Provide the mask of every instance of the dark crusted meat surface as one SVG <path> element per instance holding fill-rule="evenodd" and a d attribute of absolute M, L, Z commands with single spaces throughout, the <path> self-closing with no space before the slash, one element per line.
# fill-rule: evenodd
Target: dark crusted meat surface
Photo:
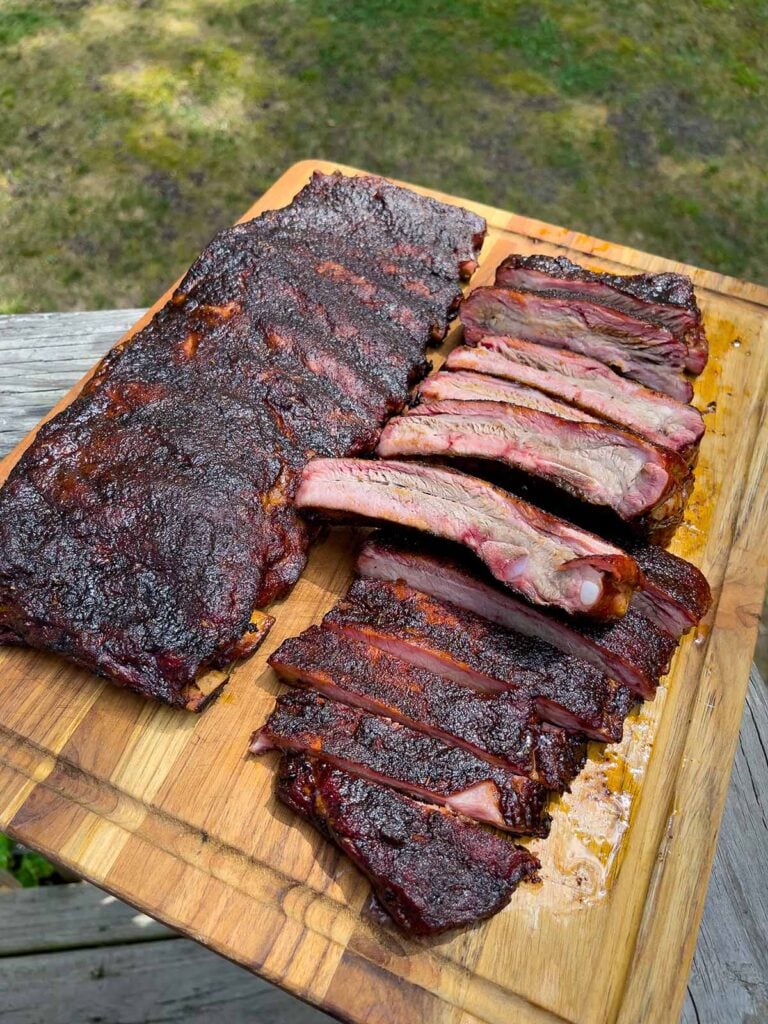
<path fill-rule="evenodd" d="M 268 661 L 288 683 L 311 687 L 332 698 L 396 720 L 410 727 L 433 735 L 442 741 L 463 746 L 477 756 L 508 767 L 553 789 L 563 790 L 584 765 L 585 745 L 561 728 L 542 724 L 535 710 L 535 700 L 513 691 L 480 693 L 429 670 L 400 659 L 372 645 L 329 629 L 313 626 L 299 636 L 286 639 Z"/>
<path fill-rule="evenodd" d="M 443 332 L 459 298 L 458 276 L 470 269 L 485 228 L 480 218 L 372 178 L 334 176 L 316 175 L 291 206 L 220 233 L 199 257 L 170 301 L 143 331 L 108 355 L 78 399 L 45 426 L 11 474 L 0 495 L 0 642 L 29 644 L 59 652 L 125 686 L 177 706 L 200 707 L 203 697 L 194 681 L 198 668 L 223 664 L 238 650 L 252 613 L 291 587 L 304 567 L 310 532 L 290 503 L 301 466 L 314 455 L 338 456 L 370 451 L 386 415 L 403 404 L 411 384 L 425 372 L 425 346 Z"/>
<path fill-rule="evenodd" d="M 542 641 L 512 631 L 415 590 L 402 583 L 358 579 L 352 584 L 346 597 L 324 617 L 323 624 L 369 642 L 405 659 L 483 691 L 516 689 L 534 698 L 540 717 L 597 739 L 620 740 L 624 718 L 635 700 L 625 687 L 618 685 L 593 666 L 579 658 L 561 653 Z"/>
<path fill-rule="evenodd" d="M 643 583 L 635 594 L 633 605 L 645 615 L 677 639 L 700 622 L 709 609 L 712 599 L 711 589 L 705 577 L 697 567 L 657 545 L 637 542 L 631 545 L 631 552 L 637 560 L 643 574 Z"/>
<path fill-rule="evenodd" d="M 704 368 L 708 353 L 701 312 L 697 303 L 691 279 L 681 274 L 669 272 L 653 274 L 620 275 L 590 271 L 572 262 L 565 256 L 553 257 L 538 255 L 525 256 L 514 254 L 504 259 L 497 269 L 496 285 L 535 291 L 558 289 L 572 295 L 580 295 L 665 327 L 685 341 L 688 351 L 687 368 L 696 374 Z"/>
<path fill-rule="evenodd" d="M 546 813 L 547 791 L 543 786 L 513 772 L 508 768 L 490 764 L 468 751 L 384 717 L 332 700 L 313 690 L 294 690 L 280 695 L 267 722 L 254 736 L 250 751 L 258 754 L 273 748 L 316 755 L 346 771 L 386 784 L 422 799 L 441 804 L 466 816 L 518 834 L 547 835 L 551 817 Z"/>
<path fill-rule="evenodd" d="M 332 840 L 368 877 L 379 902 L 401 929 L 415 936 L 426 936 L 474 923 L 495 914 L 506 905 L 520 881 L 534 878 L 539 865 L 536 858 L 501 834 L 377 784 L 300 754 L 281 759 L 277 793 L 282 802 L 312 823 L 326 837 Z"/>
<path fill-rule="evenodd" d="M 541 640 L 568 654 L 584 659 L 640 696 L 652 697 L 660 677 L 666 673 L 677 645 L 676 640 L 632 605 L 624 617 L 609 623 L 593 623 L 538 609 L 500 589 L 480 565 L 471 565 L 455 550 L 446 550 L 437 544 L 427 547 L 412 537 L 393 539 L 381 532 L 369 537 L 358 555 L 356 570 L 363 577 L 390 581 L 401 580 L 411 587 L 503 626 Z"/>

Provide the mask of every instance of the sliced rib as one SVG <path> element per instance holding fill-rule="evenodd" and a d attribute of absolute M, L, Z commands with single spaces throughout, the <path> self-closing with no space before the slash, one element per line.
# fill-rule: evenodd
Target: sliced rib
<path fill-rule="evenodd" d="M 441 401 L 445 400 L 506 402 L 516 405 L 545 412 L 578 422 L 600 422 L 597 418 L 579 409 L 553 398 L 541 391 L 523 384 L 491 377 L 483 373 L 457 371 L 452 373 L 440 372 L 431 374 L 417 387 L 417 396 L 422 401 Z"/>
<path fill-rule="evenodd" d="M 386 718 L 331 700 L 314 690 L 293 690 L 280 696 L 265 725 L 254 734 L 250 750 L 256 755 L 275 748 L 317 756 L 341 769 L 445 806 L 470 818 L 519 834 L 546 835 L 551 817 L 546 813 L 547 791 L 543 786 L 511 771 L 478 758 L 465 749 L 451 745 Z"/>
<path fill-rule="evenodd" d="M 633 543 L 630 548 L 642 571 L 643 579 L 632 601 L 632 606 L 677 639 L 700 622 L 711 605 L 711 591 L 707 580 L 697 567 L 691 563 L 655 544 Z"/>
<path fill-rule="evenodd" d="M 379 457 L 450 456 L 493 460 L 549 481 L 584 502 L 611 507 L 622 519 L 636 524 L 651 536 L 667 536 L 680 524 L 693 479 L 683 459 L 675 453 L 645 441 L 633 433 L 612 424 L 576 423 L 551 414 L 503 402 L 446 400 L 424 403 L 389 421 L 382 433 L 376 450 Z"/>
<path fill-rule="evenodd" d="M 416 936 L 434 935 L 487 918 L 505 907 L 520 882 L 535 877 L 539 864 L 536 858 L 505 836 L 435 806 L 416 801 L 396 791 L 301 754 L 281 758 L 277 790 L 280 800 L 315 826 L 321 834 L 335 843 L 368 878 L 379 903 L 403 931 Z"/>
<path fill-rule="evenodd" d="M 286 639 L 268 661 L 286 682 L 316 689 L 328 697 L 398 721 L 411 728 L 431 734 L 441 741 L 464 747 L 475 755 L 505 767 L 554 789 L 563 790 L 584 765 L 584 747 L 572 735 L 556 727 L 542 724 L 535 710 L 535 702 L 523 694 L 512 692 L 481 694 L 440 675 L 396 657 L 372 645 L 327 628 L 312 626 L 299 636 Z"/>
<path fill-rule="evenodd" d="M 398 582 L 358 579 L 352 584 L 346 597 L 323 618 L 324 625 L 376 646 L 393 655 L 482 692 L 517 691 L 533 699 L 541 719 L 593 738 L 614 741 L 621 738 L 623 720 L 635 700 L 629 690 L 580 658 L 561 653 L 546 643 L 510 630 Z"/>
<path fill-rule="evenodd" d="M 305 467 L 295 500 L 299 508 L 321 510 L 350 520 L 361 517 L 398 523 L 464 543 L 486 563 L 493 574 L 533 601 L 603 618 L 624 615 L 638 578 L 635 563 L 623 551 L 475 477 L 442 468 L 414 463 L 344 459 L 315 459 Z"/>
<path fill-rule="evenodd" d="M 497 269 L 495 285 L 520 290 L 542 292 L 553 290 L 597 302 L 638 318 L 663 326 L 685 343 L 687 350 L 686 369 L 699 374 L 707 363 L 708 348 L 701 315 L 690 278 L 676 273 L 621 275 L 589 271 L 562 256 L 554 258 L 542 255 L 523 256 L 515 254 L 506 258 Z"/>
<path fill-rule="evenodd" d="M 358 556 L 356 570 L 362 577 L 391 581 L 401 580 L 411 587 L 508 628 L 542 640 L 563 652 L 584 659 L 643 698 L 652 697 L 660 677 L 667 672 L 677 642 L 632 605 L 624 618 L 608 624 L 576 622 L 562 615 L 544 612 L 500 589 L 490 577 L 485 577 L 467 566 L 459 559 L 442 550 L 428 551 L 406 543 L 398 543 L 378 534 L 366 540 Z"/>
<path fill-rule="evenodd" d="M 454 349 L 447 358 L 446 367 L 450 370 L 468 370 L 518 382 L 537 388 L 556 398 L 631 429 L 642 437 L 678 452 L 690 463 L 694 462 L 704 430 L 703 416 L 696 409 L 623 378 L 598 361 L 563 350 L 553 349 L 510 338 L 488 336 L 481 339 L 477 348 L 463 347 Z"/>
<path fill-rule="evenodd" d="M 683 402 L 689 401 L 693 393 L 691 383 L 683 375 L 687 353 L 685 345 L 667 330 L 641 321 L 634 321 L 634 331 L 628 331 L 628 317 L 621 312 L 579 299 L 492 287 L 483 287 L 474 290 L 462 304 L 460 312 L 467 343 L 474 344 L 487 335 L 509 336 L 557 348 L 563 348 L 597 359 L 628 377 Z"/>

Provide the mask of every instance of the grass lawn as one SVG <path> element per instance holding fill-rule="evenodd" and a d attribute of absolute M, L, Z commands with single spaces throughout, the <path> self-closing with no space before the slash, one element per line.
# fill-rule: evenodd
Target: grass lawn
<path fill-rule="evenodd" d="M 0 1 L 0 312 L 140 305 L 149 302 L 186 266 L 215 230 L 229 222 L 292 161 L 321 155 L 452 191 L 632 245 L 762 282 L 768 281 L 768 191 L 764 185 L 768 156 L 768 4 L 763 0 L 693 0 L 556 3 L 545 0 L 181 0 L 93 3 L 81 0 Z"/>

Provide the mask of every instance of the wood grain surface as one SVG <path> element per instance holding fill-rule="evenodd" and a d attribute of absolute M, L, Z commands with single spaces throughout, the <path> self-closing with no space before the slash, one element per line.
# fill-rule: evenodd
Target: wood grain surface
<path fill-rule="evenodd" d="M 601 770 L 610 790 L 601 804 L 584 788 L 555 810 L 560 836 L 572 836 L 587 807 L 617 807 L 618 838 L 606 850 L 583 847 L 572 874 L 551 872 L 540 891 L 522 893 L 504 913 L 480 928 L 429 943 L 416 943 L 382 930 L 359 914 L 368 890 L 359 876 L 305 826 L 298 825 L 272 798 L 272 765 L 243 758 L 246 737 L 267 711 L 278 688 L 263 659 L 281 639 L 317 619 L 347 580 L 349 538 L 342 532 L 317 548 L 295 593 L 278 609 L 278 623 L 263 652 L 236 669 L 225 697 L 200 719 L 148 705 L 49 655 L 20 650 L 3 653 L 0 695 L 0 823 L 26 842 L 45 850 L 127 900 L 347 1020 L 451 1022 L 675 1020 L 682 1002 L 738 732 L 766 573 L 765 400 L 768 365 L 765 324 L 766 290 L 691 267 L 713 344 L 713 358 L 697 389 L 697 402 L 711 410 L 688 521 L 676 539 L 676 550 L 704 568 L 716 594 L 710 623 L 677 657 L 668 683 L 630 726 L 634 744 L 607 754 Z M 466 202 L 488 217 L 491 228 L 480 279 L 509 251 L 563 252 L 607 269 L 680 269 L 675 263 Z M 317 163 L 294 166 L 256 206 L 262 209 L 287 203 Z M 642 752 L 642 764 L 626 759 Z"/>

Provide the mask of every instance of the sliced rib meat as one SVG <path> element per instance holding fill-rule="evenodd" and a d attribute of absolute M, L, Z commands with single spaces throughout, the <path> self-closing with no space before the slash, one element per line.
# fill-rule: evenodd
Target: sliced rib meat
<path fill-rule="evenodd" d="M 660 677 L 667 672 L 677 642 L 638 610 L 633 602 L 626 616 L 615 622 L 604 624 L 577 622 L 557 613 L 544 612 L 500 589 L 493 580 L 467 566 L 452 553 L 441 550 L 427 551 L 415 545 L 391 540 L 378 534 L 367 540 L 360 551 L 355 568 L 362 577 L 391 581 L 401 580 L 412 588 L 464 609 L 500 625 L 541 640 L 566 653 L 584 659 L 643 698 L 652 698 Z"/>
<path fill-rule="evenodd" d="M 431 734 L 443 742 L 464 747 L 476 756 L 503 766 L 554 789 L 563 790 L 584 765 L 584 747 L 572 735 L 559 728 L 541 723 L 532 699 L 514 691 L 481 694 L 440 675 L 396 657 L 368 643 L 327 628 L 313 626 L 297 637 L 287 639 L 269 659 L 269 664 L 289 683 L 316 689 L 328 697 L 398 721 L 411 728 Z"/>
<path fill-rule="evenodd" d="M 630 549 L 642 570 L 643 580 L 632 601 L 632 607 L 656 623 L 676 639 L 698 624 L 707 612 L 711 604 L 712 594 L 707 580 L 696 566 L 656 544 L 632 543 Z"/>
<path fill-rule="evenodd" d="M 278 697 L 275 707 L 264 726 L 254 734 L 250 750 L 256 755 L 275 748 L 317 756 L 349 773 L 392 786 L 418 798 L 443 805 L 470 818 L 519 834 L 546 835 L 551 817 L 546 813 L 547 791 L 543 786 L 507 769 L 482 760 L 463 748 L 446 744 L 434 737 L 356 707 L 330 700 L 314 690 L 293 690 Z"/>
<path fill-rule="evenodd" d="M 622 425 L 653 442 L 678 452 L 690 463 L 695 462 L 699 443 L 705 430 L 701 414 L 695 408 L 621 377 L 599 361 L 564 350 L 558 350 L 510 338 L 488 336 L 482 338 L 477 348 L 459 347 L 450 352 L 446 362 L 447 370 L 468 370 L 526 384 L 605 419 Z"/>
<path fill-rule="evenodd" d="M 690 278 L 676 273 L 621 275 L 590 271 L 572 262 L 566 256 L 552 257 L 541 255 L 524 256 L 515 254 L 506 258 L 497 268 L 495 285 L 519 290 L 544 292 L 552 290 L 596 302 L 649 322 L 663 326 L 685 343 L 687 350 L 686 369 L 699 374 L 707 363 L 708 348 L 701 315 Z"/>
<path fill-rule="evenodd" d="M 636 320 L 630 325 L 628 316 L 616 310 L 580 299 L 541 293 L 523 292 L 505 288 L 482 287 L 474 290 L 461 305 L 460 312 L 467 343 L 474 344 L 487 335 L 509 336 L 543 345 L 566 349 L 597 359 L 628 377 L 683 402 L 689 401 L 693 393 L 691 383 L 683 376 L 687 354 L 686 345 L 664 328 Z"/>
<path fill-rule="evenodd" d="M 482 692 L 516 690 L 535 701 L 537 713 L 545 720 L 596 739 L 614 741 L 621 738 L 623 721 L 635 700 L 629 690 L 580 658 L 564 654 L 543 642 L 510 630 L 400 583 L 358 578 L 351 586 L 346 597 L 323 618 L 324 625 L 383 649 L 390 654 Z"/>
<path fill-rule="evenodd" d="M 431 456 L 447 456 L 493 460 L 551 482 L 584 502 L 611 507 L 622 519 L 635 524 L 651 537 L 666 537 L 680 524 L 693 479 L 683 459 L 673 452 L 650 443 L 613 424 L 577 423 L 548 413 L 502 402 L 445 400 L 424 403 L 389 421 L 382 431 L 376 451 L 381 458 Z"/>
<path fill-rule="evenodd" d="M 312 823 L 327 838 L 334 842 L 368 878 L 378 901 L 401 929 L 414 936 L 428 936 L 475 923 L 496 913 L 504 907 L 520 882 L 535 878 L 539 864 L 536 858 L 505 836 L 435 806 L 416 801 L 396 791 L 301 754 L 281 758 L 277 793 L 282 802 Z"/>
<path fill-rule="evenodd" d="M 477 478 L 446 469 L 415 463 L 345 459 L 317 459 L 306 465 L 295 499 L 297 507 L 325 512 L 348 519 L 363 517 L 394 522 L 463 543 L 482 558 L 494 575 L 536 603 L 554 605 L 570 612 L 581 612 L 603 619 L 625 614 L 637 577 L 636 565 L 623 551 L 534 507 Z"/>
<path fill-rule="evenodd" d="M 452 373 L 440 372 L 431 374 L 417 387 L 417 395 L 420 401 L 441 401 L 445 400 L 506 402 L 527 408 L 545 412 L 578 422 L 600 422 L 597 418 L 579 409 L 553 398 L 541 391 L 520 383 L 491 377 L 483 373 L 457 371 Z"/>

